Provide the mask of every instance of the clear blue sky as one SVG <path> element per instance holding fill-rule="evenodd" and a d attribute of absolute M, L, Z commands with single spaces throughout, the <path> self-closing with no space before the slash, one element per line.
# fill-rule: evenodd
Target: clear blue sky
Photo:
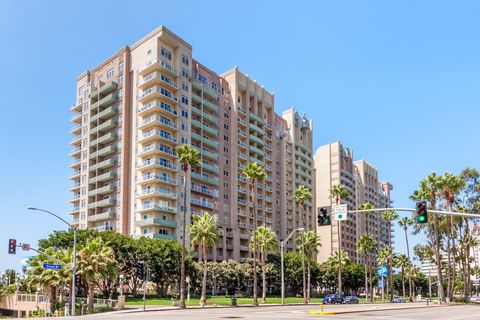
<path fill-rule="evenodd" d="M 398 206 L 412 206 L 408 197 L 423 177 L 432 171 L 457 173 L 466 166 L 480 167 L 479 120 L 480 76 L 480 18 L 480 3 L 475 1 L 311 1 L 139 1 L 26 1 L 0 0 L 0 91 L 1 95 L 0 142 L 0 270 L 9 267 L 18 268 L 22 252 L 13 257 L 6 254 L 8 237 L 31 243 L 64 226 L 51 217 L 27 212 L 26 207 L 32 205 L 49 209 L 69 219 L 70 153 L 70 107 L 74 101 L 76 75 L 98 64 L 124 45 L 131 44 L 162 23 L 193 45 L 195 58 L 217 72 L 226 71 L 235 65 L 275 93 L 277 113 L 293 105 L 314 119 L 314 147 L 340 139 L 353 149 L 357 159 L 366 159 L 377 167 L 383 180 L 389 180 L 394 186 L 393 198 Z M 396 248 L 404 251 L 403 234 L 396 232 Z"/>

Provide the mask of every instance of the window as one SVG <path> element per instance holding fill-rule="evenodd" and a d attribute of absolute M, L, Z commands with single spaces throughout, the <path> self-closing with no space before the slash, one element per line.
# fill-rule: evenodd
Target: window
<path fill-rule="evenodd" d="M 218 88 L 216 84 L 212 82 L 211 84 L 211 88 L 215 91 L 218 91 Z"/>
<path fill-rule="evenodd" d="M 187 144 L 188 142 L 188 138 L 184 136 L 182 136 L 181 139 L 182 144 Z"/>
<path fill-rule="evenodd" d="M 198 74 L 198 77 L 199 81 L 205 84 L 207 83 L 206 77 L 200 74 Z"/>
<path fill-rule="evenodd" d="M 122 72 L 124 67 L 124 63 L 122 62 L 120 62 L 118 66 L 118 71 L 121 72 Z"/>
<path fill-rule="evenodd" d="M 172 58 L 172 53 L 168 50 L 163 47 L 161 47 L 161 55 L 169 60 L 173 59 Z"/>
<path fill-rule="evenodd" d="M 224 141 L 229 141 L 229 140 L 228 136 L 224 135 Z"/>
<path fill-rule="evenodd" d="M 189 58 L 183 55 L 182 56 L 182 63 L 188 66 L 189 64 Z"/>
<path fill-rule="evenodd" d="M 82 157 L 84 158 L 82 159 L 87 159 L 88 155 L 87 156 L 87 151 L 83 151 Z"/>
<path fill-rule="evenodd" d="M 107 71 L 107 79 L 111 79 L 114 75 L 114 70 L 112 67 L 111 69 Z"/>
<path fill-rule="evenodd" d="M 181 113 L 183 117 L 188 118 L 188 111 L 183 109 L 182 108 L 182 112 Z"/>
<path fill-rule="evenodd" d="M 88 143 L 88 139 L 86 138 L 84 138 L 83 141 L 83 147 L 86 147 Z"/>
<path fill-rule="evenodd" d="M 189 71 L 185 69 L 182 69 L 182 75 L 183 77 L 188 79 L 189 77 Z"/>
<path fill-rule="evenodd" d="M 182 130 L 186 130 L 187 132 L 188 128 L 188 125 L 185 123 L 181 123 L 181 128 Z"/>
<path fill-rule="evenodd" d="M 228 130 L 229 128 L 228 124 L 224 124 L 224 129 Z"/>
<path fill-rule="evenodd" d="M 123 83 L 123 76 L 119 76 L 118 79 L 118 83 L 121 84 Z"/>
<path fill-rule="evenodd" d="M 147 52 L 147 55 L 150 55 L 152 51 L 150 48 Z"/>
<path fill-rule="evenodd" d="M 184 91 L 188 91 L 189 89 L 189 87 L 188 83 L 184 82 L 182 82 L 182 88 Z"/>
<path fill-rule="evenodd" d="M 226 170 L 224 170 L 224 176 L 228 176 L 229 174 L 230 173 Z"/>
<path fill-rule="evenodd" d="M 228 147 L 224 146 L 224 152 L 228 153 L 229 151 Z"/>
<path fill-rule="evenodd" d="M 189 104 L 189 100 L 188 97 L 182 95 L 181 101 L 183 101 L 181 102 L 187 105 Z"/>

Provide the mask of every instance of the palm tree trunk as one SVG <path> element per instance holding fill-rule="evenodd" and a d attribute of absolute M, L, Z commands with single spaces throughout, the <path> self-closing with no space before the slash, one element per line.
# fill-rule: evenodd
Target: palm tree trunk
<path fill-rule="evenodd" d="M 368 271 L 367 264 L 364 265 L 365 269 L 365 298 L 367 302 L 368 299 Z"/>
<path fill-rule="evenodd" d="M 308 270 L 307 277 L 307 303 L 309 303 L 311 298 L 311 265 L 310 260 L 311 259 L 307 258 L 307 272 Z"/>
<path fill-rule="evenodd" d="M 373 293 L 373 283 L 372 270 L 371 268 L 367 268 L 369 269 L 369 273 L 370 285 L 369 283 L 370 291 L 370 300 L 373 304 L 374 300 Z"/>
<path fill-rule="evenodd" d="M 92 282 L 88 284 L 88 294 L 87 309 L 89 313 L 92 313 L 94 310 L 94 283 Z"/>
<path fill-rule="evenodd" d="M 182 236 L 182 240 L 181 263 L 181 268 L 180 291 L 180 295 L 179 308 L 184 309 L 186 308 L 185 301 L 185 278 L 186 280 L 185 271 L 185 262 L 186 240 L 186 218 L 187 198 L 186 200 L 187 194 L 187 182 L 188 166 L 184 164 L 184 198 L 183 213 Z"/>
<path fill-rule="evenodd" d="M 256 207 L 254 199 L 255 179 L 252 178 L 251 185 L 251 199 L 253 207 L 254 215 L 254 223 L 253 244 L 253 306 L 258 306 L 258 297 L 257 278 L 256 261 L 257 257 L 256 252 L 256 232 L 255 232 L 257 228 L 257 218 Z"/>
<path fill-rule="evenodd" d="M 393 270 L 391 260 L 388 264 L 389 268 L 389 281 L 388 285 L 389 289 L 390 299 L 393 300 Z"/>
<path fill-rule="evenodd" d="M 409 280 L 409 291 L 410 301 L 412 301 L 413 292 L 412 291 L 412 280 L 411 278 L 407 279 Z"/>
<path fill-rule="evenodd" d="M 402 267 L 402 283 L 403 297 L 406 297 L 405 292 L 406 294 L 405 287 L 405 281 L 404 270 Z"/>
<path fill-rule="evenodd" d="M 264 304 L 266 304 L 267 283 L 266 280 L 266 261 L 265 257 L 266 253 L 264 251 L 262 254 L 262 299 L 261 303 Z"/>
<path fill-rule="evenodd" d="M 302 264 L 303 282 L 303 303 L 306 304 L 308 303 L 307 299 L 306 286 L 306 282 L 305 257 L 305 248 L 304 250 L 305 243 L 303 243 L 302 246 Z M 305 241 L 305 238 L 303 238 L 303 241 Z"/>
<path fill-rule="evenodd" d="M 439 299 L 441 303 L 445 302 L 445 292 L 443 286 L 443 278 L 442 271 L 441 267 L 442 265 L 440 257 L 440 244 L 439 225 L 438 216 L 434 214 L 434 223 L 435 245 L 435 256 L 437 267 L 438 293 Z"/>
<path fill-rule="evenodd" d="M 202 307 L 205 307 L 206 305 L 206 296 L 207 276 L 207 261 L 208 261 L 207 257 L 206 246 L 205 241 L 203 241 L 202 246 L 202 250 L 204 262 L 203 275 L 202 285 L 201 300 L 200 302 Z"/>
<path fill-rule="evenodd" d="M 448 302 L 452 302 L 451 297 L 452 284 L 451 259 L 451 239 L 450 228 L 451 228 L 450 224 L 450 220 L 447 216 L 447 257 L 448 261 L 447 266 L 447 296 Z"/>

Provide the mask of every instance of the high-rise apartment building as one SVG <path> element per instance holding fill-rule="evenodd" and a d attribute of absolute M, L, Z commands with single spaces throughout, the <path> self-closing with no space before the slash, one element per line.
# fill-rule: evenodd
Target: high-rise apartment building
<path fill-rule="evenodd" d="M 299 208 L 291 199 L 295 188 L 302 184 L 313 189 L 312 123 L 292 108 L 279 115 L 274 110 L 274 94 L 236 68 L 219 75 L 192 58 L 192 46 L 164 27 L 160 27 L 133 45 L 125 47 L 106 61 L 78 77 L 74 119 L 73 163 L 73 222 L 83 229 L 112 230 L 137 237 L 144 236 L 162 239 L 181 239 L 182 212 L 187 211 L 187 225 L 192 215 L 206 211 L 217 216 L 222 236 L 215 249 L 209 253 L 211 258 L 243 260 L 250 255 L 248 246 L 255 220 L 248 182 L 241 172 L 248 163 L 254 161 L 265 167 L 268 178 L 256 183 L 255 198 L 258 214 L 256 218 L 257 225 L 268 225 L 282 239 L 297 227 L 313 228 L 313 200 L 305 202 L 305 207 Z M 187 178 L 187 193 L 183 194 L 184 172 L 178 162 L 176 147 L 187 144 L 199 150 L 200 166 L 192 168 Z"/>
<path fill-rule="evenodd" d="M 390 192 L 393 188 L 390 183 L 378 183 L 378 171 L 364 160 L 353 161 L 353 151 L 338 141 L 318 148 L 314 156 L 315 170 L 315 188 L 316 208 L 327 207 L 335 204 L 335 199 L 330 198 L 330 189 L 336 185 L 341 185 L 348 191 L 349 197 L 340 200 L 342 204 L 346 204 L 349 210 L 357 209 L 360 204 L 369 202 L 376 207 L 390 207 L 392 202 L 390 198 Z M 363 255 L 357 254 L 357 242 L 359 237 L 367 232 L 374 235 L 380 248 L 389 244 L 390 233 L 386 222 L 381 220 L 378 213 L 367 216 L 366 214 L 348 214 L 348 219 L 340 224 L 341 228 L 340 239 L 341 249 L 347 252 L 351 260 L 361 263 L 365 263 Z M 338 222 L 333 220 L 331 226 L 317 226 L 317 233 L 321 238 L 322 244 L 318 256 L 320 262 L 326 261 L 339 247 Z M 370 264 L 375 263 L 370 260 Z"/>

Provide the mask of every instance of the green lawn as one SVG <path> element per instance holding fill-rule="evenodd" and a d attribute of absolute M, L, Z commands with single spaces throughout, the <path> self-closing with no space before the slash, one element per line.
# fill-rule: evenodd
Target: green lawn
<path fill-rule="evenodd" d="M 172 306 L 172 302 L 171 298 L 147 297 L 146 301 L 146 305 L 153 306 Z M 215 304 L 220 305 L 230 305 L 231 301 L 230 297 L 220 296 L 207 296 L 207 304 L 211 305 Z M 137 297 L 133 298 L 126 298 L 126 305 L 142 305 L 143 301 L 141 297 Z M 286 303 L 303 303 L 303 297 L 288 297 L 284 299 Z M 271 297 L 267 297 L 267 304 L 280 304 L 281 300 L 280 296 L 273 296 Z M 200 297 L 192 297 L 188 303 L 187 301 L 187 306 L 199 306 Z M 243 298 L 238 298 L 237 301 L 238 304 L 252 304 L 252 297 L 245 297 Z M 322 298 L 312 298 L 310 303 L 320 303 L 322 300 Z M 259 303 L 261 299 L 259 296 Z"/>

